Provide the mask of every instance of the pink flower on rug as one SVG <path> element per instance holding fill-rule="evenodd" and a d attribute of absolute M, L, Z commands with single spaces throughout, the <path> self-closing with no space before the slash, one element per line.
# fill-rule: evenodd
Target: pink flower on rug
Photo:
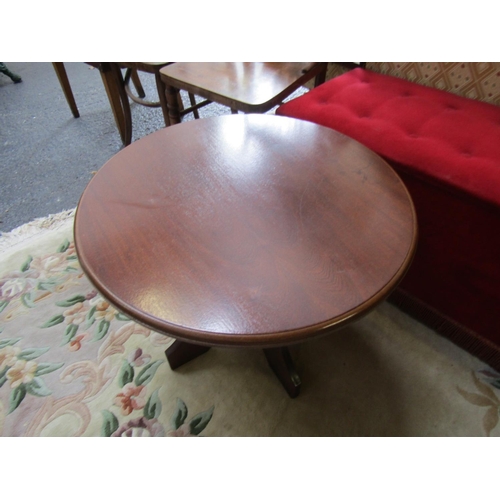
<path fill-rule="evenodd" d="M 115 397 L 114 404 L 121 407 L 121 411 L 124 416 L 129 415 L 132 411 L 144 408 L 146 401 L 145 397 L 147 392 L 146 386 L 136 386 L 132 382 L 124 386 L 121 393 L 120 393 Z"/>
<path fill-rule="evenodd" d="M 94 316 L 96 320 L 104 320 L 110 322 L 113 320 L 117 311 L 105 300 L 101 296 L 97 296 L 90 301 L 90 307 L 96 307 L 96 310 Z"/>
<path fill-rule="evenodd" d="M 156 420 L 158 419 L 149 420 L 141 416 L 140 418 L 132 420 L 123 425 L 112 434 L 111 437 L 160 437 L 164 435 L 164 430 L 162 425 Z"/>
<path fill-rule="evenodd" d="M 6 346 L 0 350 L 0 372 L 4 370 L 7 366 L 13 366 L 17 360 L 17 356 L 21 351 L 19 348 L 11 346 Z"/>
<path fill-rule="evenodd" d="M 190 433 L 190 426 L 188 423 L 184 423 L 186 424 L 181 425 L 178 429 L 170 431 L 167 434 L 168 437 L 197 437 Z"/>
<path fill-rule="evenodd" d="M 64 311 L 63 314 L 66 320 L 66 324 L 72 324 L 79 325 L 85 321 L 88 310 L 89 312 L 89 307 L 82 302 L 79 302 L 70 308 Z"/>
<path fill-rule="evenodd" d="M 0 300 L 13 300 L 34 289 L 37 285 L 37 279 L 40 274 L 36 271 L 21 272 L 17 271 L 4 276 L 0 281 Z"/>
<path fill-rule="evenodd" d="M 15 364 L 7 371 L 6 375 L 12 389 L 17 387 L 22 384 L 28 384 L 33 380 L 35 376 L 35 372 L 38 366 L 36 362 L 23 360 L 17 360 Z"/>
<path fill-rule="evenodd" d="M 36 257 L 31 261 L 30 268 L 36 270 L 40 272 L 40 277 L 45 278 L 50 276 L 51 274 L 63 272 L 68 266 L 67 255 L 60 253 L 56 253 L 40 257 Z"/>
<path fill-rule="evenodd" d="M 129 364 L 133 366 L 139 367 L 147 363 L 151 360 L 151 356 L 147 354 L 143 354 L 143 353 L 142 349 L 138 348 L 133 352 L 129 355 L 128 360 Z"/>
<path fill-rule="evenodd" d="M 88 333 L 85 333 L 78 335 L 70 341 L 68 348 L 69 350 L 73 352 L 77 351 L 81 348 L 82 344 L 82 341 L 88 337 Z"/>

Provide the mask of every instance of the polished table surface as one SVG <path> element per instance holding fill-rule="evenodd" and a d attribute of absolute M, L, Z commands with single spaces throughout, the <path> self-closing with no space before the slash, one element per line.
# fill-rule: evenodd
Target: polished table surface
<path fill-rule="evenodd" d="M 189 343 L 217 346 L 281 347 L 325 334 L 370 311 L 391 292 L 406 272 L 416 248 L 417 228 L 413 204 L 401 180 L 384 160 L 357 142 L 333 130 L 291 118 L 256 114 L 223 116 L 188 122 L 155 132 L 119 152 L 99 170 L 82 195 L 75 218 L 75 243 L 82 267 L 99 291 L 123 312 L 152 329 Z"/>
<path fill-rule="evenodd" d="M 324 82 L 327 67 L 327 63 L 308 62 L 176 62 L 160 70 L 160 76 L 165 86 L 171 124 L 180 123 L 180 116 L 184 113 L 179 110 L 177 92 L 181 89 L 214 102 L 228 106 L 234 110 L 246 113 L 264 113 L 280 103 L 298 88 L 314 78 L 317 84 Z"/>

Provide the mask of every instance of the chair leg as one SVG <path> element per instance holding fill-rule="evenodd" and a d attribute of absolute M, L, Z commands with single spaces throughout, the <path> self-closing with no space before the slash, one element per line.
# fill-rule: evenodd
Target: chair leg
<path fill-rule="evenodd" d="M 165 94 L 168 105 L 169 121 L 172 126 L 181 122 L 179 99 L 180 94 L 179 90 L 173 87 L 165 85 Z"/>
<path fill-rule="evenodd" d="M 69 81 L 64 64 L 65 63 L 59 62 L 52 62 L 53 66 L 62 89 L 68 104 L 71 110 L 74 117 L 77 118 L 80 116 Z"/>
<path fill-rule="evenodd" d="M 131 78 L 137 93 L 141 98 L 145 98 L 145 92 L 142 86 L 137 70 L 133 69 L 131 73 Z"/>
<path fill-rule="evenodd" d="M 323 67 L 321 71 L 318 75 L 316 75 L 314 82 L 314 88 L 324 83 L 325 83 L 327 70 L 328 63 L 323 63 Z"/>
<path fill-rule="evenodd" d="M 195 96 L 191 93 L 188 93 L 191 105 L 191 106 L 195 106 L 196 104 Z M 193 114 L 195 118 L 195 119 L 199 119 L 199 114 L 197 109 L 195 109 L 194 111 L 193 109 Z"/>
<path fill-rule="evenodd" d="M 161 79 L 160 73 L 156 71 L 155 77 L 158 93 L 159 94 L 160 104 L 162 111 L 166 127 L 170 126 L 171 122 L 170 120 L 167 102 L 165 85 Z"/>
<path fill-rule="evenodd" d="M 113 113 L 123 144 L 128 146 L 131 142 L 132 134 L 132 122 L 130 106 L 124 85 L 123 77 L 120 69 L 118 65 L 114 63 L 101 63 L 99 67 L 101 75 Z"/>
<path fill-rule="evenodd" d="M 177 103 L 180 111 L 182 112 L 184 109 L 184 104 L 182 98 L 181 92 L 179 91 L 177 95 Z"/>
<path fill-rule="evenodd" d="M 154 108 L 161 107 L 161 101 L 149 101 L 145 99 L 146 95 L 139 77 L 138 71 L 134 68 L 127 68 L 125 72 L 124 81 L 124 88 L 127 95 L 135 102 L 141 105 Z M 137 93 L 137 95 L 131 90 L 130 85 L 130 80 L 132 80 Z"/>

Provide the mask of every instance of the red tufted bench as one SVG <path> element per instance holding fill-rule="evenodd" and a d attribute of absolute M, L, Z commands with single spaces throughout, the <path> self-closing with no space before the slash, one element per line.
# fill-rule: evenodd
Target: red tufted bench
<path fill-rule="evenodd" d="M 358 68 L 333 79 L 278 108 L 277 114 L 311 121 L 337 130 L 359 141 L 387 160 L 403 179 L 413 198 L 419 222 L 420 238 L 416 257 L 408 273 L 391 300 L 425 323 L 439 331 L 500 371 L 500 107 L 420 85 L 401 79 Z"/>

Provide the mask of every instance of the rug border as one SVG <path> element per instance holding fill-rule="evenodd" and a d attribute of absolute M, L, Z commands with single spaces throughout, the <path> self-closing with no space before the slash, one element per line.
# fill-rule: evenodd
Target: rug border
<path fill-rule="evenodd" d="M 51 230 L 55 230 L 65 225 L 71 219 L 73 219 L 76 212 L 76 206 L 75 208 L 63 211 L 43 217 L 37 218 L 29 222 L 15 228 L 8 232 L 0 232 L 0 255 L 5 253 L 33 238 Z"/>

